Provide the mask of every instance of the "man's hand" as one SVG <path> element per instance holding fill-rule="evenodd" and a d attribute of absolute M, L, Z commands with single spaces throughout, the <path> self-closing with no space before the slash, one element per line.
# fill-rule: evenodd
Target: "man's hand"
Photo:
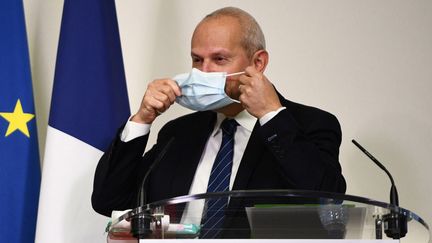
<path fill-rule="evenodd" d="M 155 120 L 157 116 L 166 111 L 175 101 L 176 97 L 181 95 L 181 91 L 179 87 L 175 81 L 170 79 L 158 79 L 160 80 L 155 80 L 148 84 L 147 89 L 142 100 L 140 107 L 137 113 L 132 117 L 131 121 L 140 123 L 151 124 Z"/>
<path fill-rule="evenodd" d="M 245 73 L 238 78 L 240 83 L 239 88 L 240 93 L 239 99 L 244 107 L 249 113 L 255 117 L 260 118 L 269 112 L 274 111 L 282 107 L 277 94 L 273 86 L 269 80 L 260 72 L 256 70 L 253 66 L 246 67 Z"/>

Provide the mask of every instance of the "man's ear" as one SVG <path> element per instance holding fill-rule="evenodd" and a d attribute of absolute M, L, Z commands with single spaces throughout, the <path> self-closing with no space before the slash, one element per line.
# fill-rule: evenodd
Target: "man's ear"
<path fill-rule="evenodd" d="M 257 50 L 259 51 L 255 52 L 252 58 L 252 60 L 253 64 L 256 69 L 257 70 L 262 73 L 264 72 L 269 60 L 269 56 L 267 51 L 265 50 Z"/>

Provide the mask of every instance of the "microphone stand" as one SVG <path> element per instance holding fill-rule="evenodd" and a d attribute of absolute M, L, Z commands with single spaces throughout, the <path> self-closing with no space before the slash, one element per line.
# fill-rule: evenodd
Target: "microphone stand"
<path fill-rule="evenodd" d="M 357 142 L 353 138 L 352 142 L 367 156 L 379 167 L 387 174 L 390 179 L 391 183 L 390 196 L 390 204 L 396 207 L 391 209 L 390 208 L 390 213 L 383 215 L 382 219 L 384 223 L 384 231 L 387 236 L 394 239 L 399 239 L 405 236 L 408 230 L 407 221 L 407 216 L 399 212 L 399 205 L 398 194 L 393 178 L 388 170 L 373 156 Z"/>
<path fill-rule="evenodd" d="M 147 203 L 147 200 L 145 187 L 149 176 L 152 171 L 162 160 L 175 138 L 173 136 L 166 144 L 161 151 L 158 156 L 150 166 L 142 180 L 141 185 L 139 189 L 137 201 L 138 212 L 133 216 L 131 218 L 131 232 L 133 236 L 138 239 L 143 239 L 147 238 L 152 232 L 151 227 L 150 229 L 150 224 L 152 220 L 152 215 L 149 207 Z M 146 208 L 143 207 L 146 206 Z"/>

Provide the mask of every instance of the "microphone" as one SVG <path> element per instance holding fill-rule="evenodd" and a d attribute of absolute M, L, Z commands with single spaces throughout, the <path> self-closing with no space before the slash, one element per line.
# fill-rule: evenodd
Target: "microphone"
<path fill-rule="evenodd" d="M 138 212 L 138 214 L 133 216 L 131 220 L 131 232 L 133 236 L 138 239 L 143 239 L 148 238 L 146 237 L 152 233 L 150 226 L 151 218 L 150 207 Z M 174 137 L 171 137 L 156 158 L 150 166 L 143 178 L 139 190 L 137 200 L 137 207 L 142 207 L 147 204 L 147 197 L 145 187 L 148 180 L 147 180 L 150 174 L 155 167 L 161 162 L 165 155 L 168 150 L 175 139 Z"/>
<path fill-rule="evenodd" d="M 399 239 L 405 236 L 407 232 L 407 220 L 406 216 L 397 212 L 393 209 L 391 209 L 389 214 L 383 215 L 384 227 L 384 231 L 388 237 L 395 239 Z M 395 183 L 392 176 L 388 170 L 387 170 L 383 164 L 382 164 L 371 154 L 356 141 L 353 138 L 352 142 L 367 156 L 379 167 L 387 174 L 391 182 L 390 197 L 390 204 L 399 207 L 399 203 L 398 194 Z"/>

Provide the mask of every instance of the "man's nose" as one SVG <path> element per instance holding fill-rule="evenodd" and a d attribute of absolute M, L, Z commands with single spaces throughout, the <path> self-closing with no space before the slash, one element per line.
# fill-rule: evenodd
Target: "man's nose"
<path fill-rule="evenodd" d="M 213 63 L 209 60 L 204 60 L 202 65 L 201 67 L 201 71 L 206 72 L 213 72 L 215 71 Z"/>

